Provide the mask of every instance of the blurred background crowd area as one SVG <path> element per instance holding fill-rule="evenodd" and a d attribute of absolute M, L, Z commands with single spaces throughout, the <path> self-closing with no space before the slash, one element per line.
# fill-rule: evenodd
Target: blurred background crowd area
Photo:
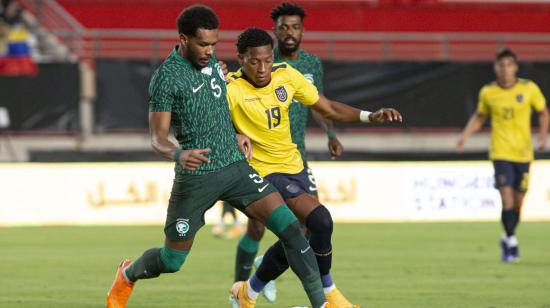
<path fill-rule="evenodd" d="M 325 71 L 325 94 L 329 97 L 363 109 L 374 110 L 382 106 L 391 106 L 400 110 L 406 119 L 402 125 L 380 127 L 336 124 L 338 135 L 346 150 L 342 160 L 428 160 L 485 159 L 489 142 L 488 129 L 472 138 L 463 155 L 458 156 L 454 149 L 459 132 L 476 108 L 478 90 L 493 79 L 492 62 L 497 51 L 505 47 L 510 48 L 520 56 L 520 77 L 531 79 L 538 83 L 548 98 L 550 90 L 550 1 L 476 0 L 352 0 L 338 1 L 323 0 L 319 1 L 297 1 L 307 12 L 302 48 L 322 58 Z M 148 99 L 147 88 L 152 72 L 177 43 L 176 19 L 182 9 L 197 2 L 169 0 L 1 0 L 0 12 L 0 161 L 108 161 L 159 160 L 150 150 L 147 125 Z M 220 39 L 216 54 L 233 69 L 237 68 L 235 43 L 237 35 L 245 28 L 253 26 L 271 30 L 273 25 L 268 13 L 281 1 L 235 0 L 231 1 L 205 0 L 204 4 L 211 6 L 220 18 Z M 326 136 L 311 122 L 307 142 L 310 160 L 327 160 Z M 549 153 L 541 152 L 537 157 L 547 157 Z"/>

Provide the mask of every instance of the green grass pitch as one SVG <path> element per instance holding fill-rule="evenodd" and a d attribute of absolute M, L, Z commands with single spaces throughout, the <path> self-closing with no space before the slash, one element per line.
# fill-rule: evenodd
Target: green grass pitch
<path fill-rule="evenodd" d="M 502 264 L 499 260 L 498 241 L 501 231 L 499 223 L 477 222 L 473 223 L 391 224 L 339 224 L 335 226 L 333 276 L 337 285 L 353 302 L 374 308 L 478 308 L 550 308 L 550 223 L 522 222 L 518 232 L 523 260 L 518 264 Z M 105 294 L 110 286 L 118 262 L 125 257 L 135 258 L 148 248 L 160 245 L 163 237 L 162 227 L 52 227 L 0 228 L 0 307 L 104 307 Z M 128 307 L 227 307 L 228 290 L 231 285 L 236 241 L 212 238 L 209 226 L 202 229 L 182 270 L 175 274 L 164 275 L 157 279 L 140 281 L 135 289 Z M 285 307 L 308 304 L 300 285 L 291 272 L 286 272 L 279 281 L 279 302 L 273 306 L 260 297 L 257 307 Z M 267 236 L 262 243 L 262 250 L 274 241 L 272 236 Z"/>

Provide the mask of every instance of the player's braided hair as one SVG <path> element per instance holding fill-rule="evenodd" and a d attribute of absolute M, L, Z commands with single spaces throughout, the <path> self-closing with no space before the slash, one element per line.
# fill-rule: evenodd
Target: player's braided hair
<path fill-rule="evenodd" d="M 264 30 L 256 28 L 248 28 L 242 32 L 239 36 L 236 44 L 237 48 L 239 54 L 244 54 L 249 47 L 257 47 L 269 45 L 272 47 L 274 43 L 272 38 L 269 33 Z"/>
<path fill-rule="evenodd" d="M 217 29 L 219 25 L 218 18 L 212 9 L 206 6 L 202 5 L 192 5 L 182 11 L 177 20 L 178 32 L 191 36 L 195 36 L 198 28 L 209 30 Z"/>
<path fill-rule="evenodd" d="M 505 48 L 497 52 L 496 59 L 498 61 L 504 58 L 510 57 L 514 59 L 515 63 L 516 62 L 518 61 L 517 56 L 511 49 Z"/>
<path fill-rule="evenodd" d="M 306 15 L 305 10 L 297 4 L 288 2 L 283 2 L 285 3 L 282 3 L 276 7 L 271 11 L 271 17 L 275 23 L 278 19 L 281 16 L 287 16 L 298 15 L 302 21 Z"/>

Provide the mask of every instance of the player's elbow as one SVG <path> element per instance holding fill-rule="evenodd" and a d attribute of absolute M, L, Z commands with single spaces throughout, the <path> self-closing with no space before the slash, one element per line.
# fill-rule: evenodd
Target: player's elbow
<path fill-rule="evenodd" d="M 545 119 L 548 119 L 550 117 L 550 113 L 548 108 L 546 107 L 541 111 L 540 116 L 541 117 Z"/>
<path fill-rule="evenodd" d="M 473 117 L 473 119 L 475 122 L 477 126 L 482 126 L 484 123 L 487 117 L 487 116 L 481 113 L 477 112 L 476 112 Z"/>

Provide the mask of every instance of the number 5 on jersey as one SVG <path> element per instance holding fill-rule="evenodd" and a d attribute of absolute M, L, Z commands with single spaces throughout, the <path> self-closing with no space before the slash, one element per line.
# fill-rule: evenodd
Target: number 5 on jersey
<path fill-rule="evenodd" d="M 213 91 L 213 95 L 217 98 L 219 98 L 220 97 L 222 93 L 222 89 L 221 89 L 220 85 L 216 84 L 216 79 L 214 78 L 211 79 L 211 85 L 210 83 L 211 88 Z"/>

